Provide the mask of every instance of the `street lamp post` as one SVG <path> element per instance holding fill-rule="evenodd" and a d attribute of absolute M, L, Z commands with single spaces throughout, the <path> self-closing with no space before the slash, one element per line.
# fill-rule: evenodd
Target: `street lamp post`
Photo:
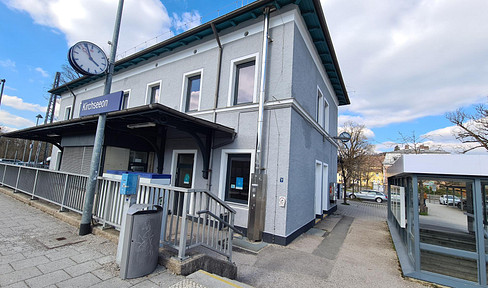
<path fill-rule="evenodd" d="M 1 106 L 2 95 L 3 97 L 3 92 L 5 84 L 6 79 L 0 79 L 0 82 L 2 86 L 0 92 L 0 104 Z"/>
<path fill-rule="evenodd" d="M 34 146 L 34 142 L 32 139 L 30 146 L 30 150 L 28 159 L 28 163 L 30 163 L 31 159 L 33 144 Z M 44 117 L 40 114 L 39 114 L 35 117 L 37 118 L 36 122 L 36 126 L 38 126 L 39 119 L 43 118 Z"/>

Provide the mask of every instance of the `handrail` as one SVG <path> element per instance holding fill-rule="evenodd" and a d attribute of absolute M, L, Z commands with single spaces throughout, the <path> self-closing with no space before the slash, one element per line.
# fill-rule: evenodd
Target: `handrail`
<path fill-rule="evenodd" d="M 206 190 L 202 189 L 190 189 L 189 192 L 203 192 L 205 193 L 220 204 L 221 205 L 235 214 L 236 212 L 235 210 L 222 200 Z"/>
<path fill-rule="evenodd" d="M 235 232 L 243 236 L 245 236 L 242 232 L 226 221 L 222 218 L 216 215 L 210 211 L 208 210 L 202 210 L 195 213 L 199 215 L 201 214 L 205 214 L 209 215 L 218 220 L 231 229 Z"/>

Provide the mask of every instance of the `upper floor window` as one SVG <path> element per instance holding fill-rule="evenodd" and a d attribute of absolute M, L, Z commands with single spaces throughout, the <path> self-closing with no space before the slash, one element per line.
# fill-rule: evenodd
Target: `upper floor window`
<path fill-rule="evenodd" d="M 201 83 L 201 75 L 199 74 L 190 77 L 189 76 L 187 80 L 186 101 L 186 111 L 188 112 L 193 111 L 197 111 L 199 108 L 200 97 Z"/>
<path fill-rule="evenodd" d="M 322 94 L 320 90 L 317 90 L 317 101 L 316 110 L 316 122 L 320 125 L 322 126 L 323 120 L 323 98 Z"/>
<path fill-rule="evenodd" d="M 227 106 L 229 106 L 256 102 L 257 80 L 258 70 L 256 64 L 258 62 L 259 54 L 255 53 L 256 54 L 249 55 L 231 60 L 230 71 L 229 90 Z"/>
<path fill-rule="evenodd" d="M 65 108 L 65 111 L 64 120 L 68 120 L 71 119 L 71 114 L 72 106 L 69 106 Z"/>
<path fill-rule="evenodd" d="M 316 120 L 319 125 L 326 131 L 329 132 L 329 105 L 327 101 L 320 90 L 321 89 L 317 89 L 317 103 Z"/>
<path fill-rule="evenodd" d="M 160 103 L 160 92 L 161 82 L 159 81 L 157 82 L 148 84 L 147 95 L 147 104 L 158 103 Z"/>
<path fill-rule="evenodd" d="M 324 131 L 329 132 L 329 105 L 327 101 L 324 96 L 323 107 L 323 118 L 322 127 L 326 130 Z"/>
<path fill-rule="evenodd" d="M 124 91 L 123 95 L 122 100 L 121 110 L 126 109 L 128 109 L 128 105 L 130 92 L 128 91 Z"/>
<path fill-rule="evenodd" d="M 255 60 L 253 60 L 248 62 L 236 65 L 236 69 L 234 99 L 234 105 L 238 104 L 247 103 L 253 102 L 254 92 L 254 87 L 255 65 Z"/>

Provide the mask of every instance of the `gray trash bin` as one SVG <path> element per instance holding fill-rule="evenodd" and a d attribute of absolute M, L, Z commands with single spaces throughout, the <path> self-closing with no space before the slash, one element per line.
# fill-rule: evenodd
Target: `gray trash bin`
<path fill-rule="evenodd" d="M 124 234 L 122 252 L 122 256 L 120 266 L 120 275 L 121 279 L 142 277 L 154 271 L 158 263 L 159 245 L 161 230 L 162 214 L 163 208 L 157 205 L 135 204 L 128 209 Z"/>

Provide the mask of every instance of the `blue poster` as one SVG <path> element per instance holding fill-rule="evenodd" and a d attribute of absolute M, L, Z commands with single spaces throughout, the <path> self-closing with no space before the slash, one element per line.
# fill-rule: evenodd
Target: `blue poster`
<path fill-rule="evenodd" d="M 243 180 L 245 180 L 241 177 L 236 177 L 236 189 L 241 190 L 243 190 Z"/>
<path fill-rule="evenodd" d="M 185 174 L 184 179 L 184 184 L 190 184 L 190 175 L 189 174 Z"/>

